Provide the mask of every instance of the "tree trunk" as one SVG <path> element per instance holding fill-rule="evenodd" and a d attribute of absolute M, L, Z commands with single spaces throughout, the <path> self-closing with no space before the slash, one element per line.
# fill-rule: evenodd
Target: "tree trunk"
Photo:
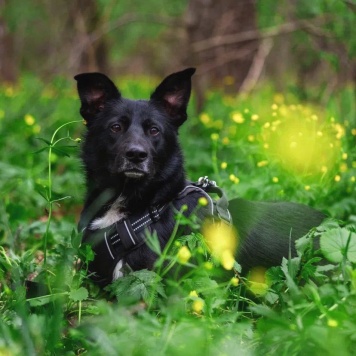
<path fill-rule="evenodd" d="M 17 74 L 15 58 L 14 51 L 14 40 L 12 35 L 4 19 L 0 15 L 0 81 L 5 82 L 14 83 L 17 79 Z M 2 13 L 5 6 L 5 0 L 0 0 L 0 13 Z"/>
<path fill-rule="evenodd" d="M 249 72 L 258 49 L 259 41 L 255 39 L 226 44 L 224 37 L 234 34 L 235 35 L 248 31 L 257 31 L 256 18 L 256 9 L 254 0 L 226 0 L 222 1 L 206 0 L 190 0 L 187 11 L 185 15 L 188 53 L 185 61 L 187 65 L 194 65 L 198 67 L 199 82 L 199 86 L 202 90 L 209 85 L 219 85 L 223 84 L 228 91 L 238 91 L 241 87 Z"/>
<path fill-rule="evenodd" d="M 74 39 L 69 60 L 71 69 L 76 72 L 83 72 L 96 71 L 107 72 L 108 68 L 108 48 L 103 36 L 96 36 L 99 30 L 102 25 L 100 16 L 97 5 L 97 1 L 93 0 L 76 0 L 72 2 L 72 8 L 70 22 L 74 28 Z"/>

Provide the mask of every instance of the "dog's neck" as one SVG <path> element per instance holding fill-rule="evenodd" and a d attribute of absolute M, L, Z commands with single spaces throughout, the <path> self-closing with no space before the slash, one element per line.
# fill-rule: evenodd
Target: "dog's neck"
<path fill-rule="evenodd" d="M 145 210 L 148 207 L 166 203 L 173 200 L 184 187 L 186 183 L 185 172 L 182 165 L 179 170 L 172 172 L 169 176 L 145 180 L 135 180 L 122 177 L 113 180 L 110 185 L 103 186 L 101 182 L 90 181 L 88 176 L 89 184 L 88 197 L 84 207 L 83 214 L 89 211 L 94 218 L 94 225 L 91 226 L 96 229 L 108 226 L 124 218 L 129 214 L 135 214 Z M 95 206 L 102 208 L 97 210 Z"/>

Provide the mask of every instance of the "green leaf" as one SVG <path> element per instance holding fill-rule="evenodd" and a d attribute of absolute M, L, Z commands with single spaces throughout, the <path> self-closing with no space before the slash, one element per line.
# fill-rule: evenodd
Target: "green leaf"
<path fill-rule="evenodd" d="M 72 247 L 76 250 L 78 250 L 81 244 L 82 237 L 82 233 L 77 233 L 77 232 L 73 227 L 71 235 L 71 241 Z"/>
<path fill-rule="evenodd" d="M 50 148 L 48 147 L 50 146 L 45 146 L 47 147 L 44 147 L 38 150 L 33 152 L 33 154 L 37 154 L 42 152 Z"/>
<path fill-rule="evenodd" d="M 52 152 L 59 156 L 63 156 L 70 157 L 70 153 L 72 153 L 74 148 L 77 148 L 77 146 L 72 145 L 68 145 L 64 146 L 64 145 L 62 146 L 53 146 L 52 148 Z"/>
<path fill-rule="evenodd" d="M 39 184 L 36 184 L 35 187 L 35 191 L 39 194 L 47 201 L 49 201 L 48 194 L 48 188 Z"/>
<path fill-rule="evenodd" d="M 46 139 L 39 137 L 38 137 L 35 139 L 42 141 L 48 145 L 49 146 L 51 146 L 51 142 Z"/>
<path fill-rule="evenodd" d="M 68 293 L 56 293 L 58 294 L 53 294 L 37 297 L 29 299 L 27 299 L 27 301 L 31 307 L 35 307 L 42 306 L 54 301 L 60 297 Z"/>
<path fill-rule="evenodd" d="M 88 298 L 88 291 L 86 288 L 82 287 L 78 288 L 80 289 L 72 290 L 69 294 L 69 298 L 74 301 L 82 301 Z"/>
<path fill-rule="evenodd" d="M 146 243 L 152 251 L 159 255 L 161 254 L 161 251 L 160 242 L 157 235 L 157 232 L 154 230 L 151 234 L 147 229 L 145 233 L 146 235 Z"/>
<path fill-rule="evenodd" d="M 340 222 L 335 219 L 331 218 L 327 218 L 329 219 L 325 219 L 316 229 L 320 232 L 324 232 L 333 229 L 339 228 L 339 226 Z"/>
<path fill-rule="evenodd" d="M 356 263 L 356 233 L 352 232 L 345 228 L 338 228 L 327 231 L 322 234 L 320 238 L 320 242 L 321 250 L 324 256 L 331 262 L 338 263 L 343 261 L 344 257 L 351 262 Z"/>
<path fill-rule="evenodd" d="M 158 294 L 163 297 L 166 297 L 163 285 L 161 281 L 162 278 L 152 271 L 146 270 L 142 270 L 133 272 L 128 275 L 118 279 L 112 285 L 108 287 L 112 292 L 119 299 L 126 298 L 136 302 L 142 300 L 148 302 L 156 300 Z"/>

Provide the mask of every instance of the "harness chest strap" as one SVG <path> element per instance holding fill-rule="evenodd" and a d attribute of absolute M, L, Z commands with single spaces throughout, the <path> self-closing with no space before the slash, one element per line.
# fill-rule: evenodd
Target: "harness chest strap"
<path fill-rule="evenodd" d="M 169 207 L 169 203 L 155 207 L 149 207 L 141 216 L 132 216 L 116 223 L 116 231 L 118 232 L 111 237 L 111 243 L 115 245 L 121 241 L 125 251 L 129 251 L 137 248 L 145 242 L 146 238 L 145 229 L 153 223 L 158 221 L 161 217 L 162 213 Z M 177 201 L 183 199 L 188 195 L 195 192 L 199 192 L 211 200 L 210 204 L 211 208 L 211 215 L 213 215 L 213 203 L 209 195 L 202 189 L 194 185 L 190 184 L 185 187 L 177 196 L 174 201 Z"/>
<path fill-rule="evenodd" d="M 146 230 L 152 224 L 160 219 L 162 214 L 168 207 L 170 203 L 162 205 L 147 208 L 143 214 L 137 215 L 133 215 L 114 224 L 107 228 L 93 231 L 86 229 L 84 241 L 91 245 L 96 255 L 95 259 L 89 267 L 90 271 L 95 273 L 94 279 L 97 283 L 106 284 L 110 282 L 111 272 L 114 268 L 117 262 L 132 251 L 138 248 L 144 244 L 147 237 Z M 182 200 L 190 194 L 198 192 L 208 200 L 208 215 L 225 221 L 231 224 L 231 217 L 228 208 L 228 201 L 223 191 L 213 182 L 204 177 L 204 181 L 199 180 L 198 183 L 188 183 L 173 201 Z M 213 200 L 207 192 L 216 193 L 220 196 L 218 200 Z"/>
<path fill-rule="evenodd" d="M 162 206 L 148 208 L 141 217 L 134 216 L 116 223 L 116 229 L 117 233 L 111 238 L 111 242 L 114 244 L 121 240 L 125 250 L 130 250 L 135 249 L 143 244 L 146 238 L 145 229 L 150 225 L 160 219 L 162 212 L 168 207 L 168 203 Z M 223 191 L 215 185 L 207 186 L 204 189 L 194 184 L 189 184 L 179 193 L 175 200 L 175 201 L 183 199 L 188 195 L 195 192 L 199 192 L 207 198 L 209 207 L 209 215 L 223 220 L 231 224 L 231 216 L 228 210 L 228 201 Z M 214 201 L 206 191 L 207 190 L 212 193 L 217 193 L 221 199 Z"/>

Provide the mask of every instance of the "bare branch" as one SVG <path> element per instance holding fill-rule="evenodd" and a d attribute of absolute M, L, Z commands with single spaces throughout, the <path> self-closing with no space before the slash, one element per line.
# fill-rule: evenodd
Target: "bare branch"
<path fill-rule="evenodd" d="M 273 46 L 273 42 L 271 38 L 267 38 L 262 41 L 259 47 L 258 51 L 255 56 L 252 64 L 249 71 L 240 88 L 240 92 L 250 92 L 255 86 L 264 68 L 266 59 L 271 50 Z"/>
<path fill-rule="evenodd" d="M 122 16 L 115 21 L 106 23 L 100 28 L 96 31 L 90 34 L 90 41 L 92 42 L 96 41 L 103 36 L 119 28 L 135 22 L 141 22 L 154 23 L 163 25 L 167 26 L 179 26 L 177 19 L 171 17 L 165 16 L 150 16 L 150 17 L 138 15 L 134 13 L 129 13 Z"/>
<path fill-rule="evenodd" d="M 331 20 L 329 16 L 321 16 L 323 17 L 318 17 L 311 20 L 301 20 L 293 22 L 286 23 L 276 27 L 267 28 L 262 30 L 251 30 L 238 33 L 235 34 L 221 35 L 209 38 L 208 39 L 196 42 L 192 44 L 193 51 L 198 52 L 206 50 L 225 45 L 241 43 L 242 42 L 261 39 L 278 36 L 284 34 L 294 32 L 301 29 L 309 29 L 310 31 L 313 29 L 316 33 L 316 26 L 323 24 Z M 315 25 L 311 30 L 311 27 L 314 22 Z M 325 35 L 325 31 L 323 31 L 323 35 Z"/>
<path fill-rule="evenodd" d="M 241 59 L 247 56 L 256 49 L 254 45 L 252 49 L 249 45 L 249 47 L 238 50 L 231 51 L 227 53 L 223 53 L 223 55 L 214 60 L 200 66 L 199 69 L 199 74 L 201 75 L 205 74 L 210 71 L 214 70 L 215 68 L 220 67 L 227 64 L 228 63 Z"/>

